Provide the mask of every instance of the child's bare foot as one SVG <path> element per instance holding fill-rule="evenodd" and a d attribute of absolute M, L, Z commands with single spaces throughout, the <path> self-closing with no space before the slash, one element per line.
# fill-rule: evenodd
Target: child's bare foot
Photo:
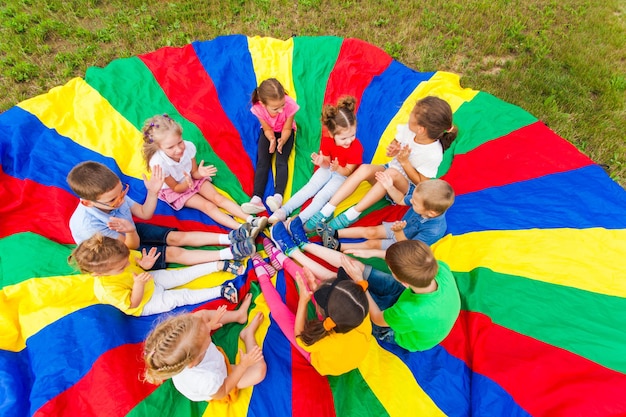
<path fill-rule="evenodd" d="M 254 317 L 248 324 L 240 333 L 240 337 L 244 342 L 252 342 L 256 343 L 254 337 L 256 331 L 262 322 L 263 322 L 264 316 L 262 312 L 258 312 Z"/>
<path fill-rule="evenodd" d="M 238 309 L 234 311 L 238 314 L 237 315 L 236 322 L 243 324 L 247 322 L 248 316 L 248 310 L 250 306 L 252 299 L 252 295 L 253 294 L 249 293 L 244 297 L 244 299 L 241 303 Z"/>

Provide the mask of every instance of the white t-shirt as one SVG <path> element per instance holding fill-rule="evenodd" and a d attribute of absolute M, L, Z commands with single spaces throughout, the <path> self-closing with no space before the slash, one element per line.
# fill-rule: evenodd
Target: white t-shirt
<path fill-rule="evenodd" d="M 433 178 L 437 175 L 438 168 L 443 158 L 443 149 L 439 140 L 429 144 L 419 144 L 414 141 L 415 134 L 409 128 L 407 123 L 402 125 L 398 125 L 398 129 L 396 139 L 401 145 L 409 145 L 410 149 L 409 162 L 411 166 L 424 176 L 429 178 Z M 395 157 L 389 162 L 388 166 L 397 170 L 404 174 L 404 170 Z"/>
<path fill-rule="evenodd" d="M 196 155 L 196 147 L 191 141 L 183 141 L 185 145 L 185 150 L 178 163 L 168 156 L 160 148 L 152 157 L 149 164 L 152 170 L 155 165 L 160 165 L 163 171 L 164 177 L 170 176 L 179 183 L 184 179 L 184 172 L 190 174 L 192 166 L 192 160 Z M 170 188 L 165 182 L 162 187 L 162 189 Z"/>
<path fill-rule="evenodd" d="M 219 390 L 227 376 L 227 370 L 224 357 L 214 344 L 215 343 L 211 343 L 205 354 L 203 360 L 197 365 L 191 368 L 186 368 L 180 373 L 172 377 L 173 384 L 179 392 L 192 401 L 210 401 L 215 393 Z"/>

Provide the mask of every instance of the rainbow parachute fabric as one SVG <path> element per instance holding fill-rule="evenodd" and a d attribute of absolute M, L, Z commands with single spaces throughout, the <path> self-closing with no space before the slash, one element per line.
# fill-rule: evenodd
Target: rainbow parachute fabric
<path fill-rule="evenodd" d="M 626 248 L 626 194 L 603 170 L 527 112 L 486 93 L 460 87 L 457 75 L 443 72 L 420 72 L 407 68 L 377 48 L 360 40 L 331 37 L 298 37 L 287 40 L 233 35 L 111 62 L 42 95 L 22 102 L 0 115 L 0 415 L 7 416 L 356 416 L 626 416 Z M 385 149 L 419 97 L 437 95 L 451 104 L 460 135 L 446 153 L 438 174 L 452 185 L 458 197 L 448 213 L 448 234 L 433 246 L 436 257 L 450 264 L 461 293 L 462 312 L 450 335 L 441 344 L 425 352 L 409 353 L 398 347 L 372 342 L 368 357 L 358 369 L 338 377 L 321 377 L 291 346 L 272 319 L 251 269 L 235 280 L 241 292 L 254 294 L 252 314 L 262 310 L 267 316 L 257 335 L 269 367 L 266 380 L 242 392 L 233 404 L 188 402 L 169 381 L 158 387 L 142 382 L 142 340 L 159 317 L 131 317 L 94 299 L 92 279 L 71 269 L 65 260 L 73 247 L 67 221 L 79 201 L 66 184 L 65 176 L 79 161 L 94 160 L 111 167 L 130 188 L 131 199 L 144 200 L 141 126 L 146 118 L 165 112 L 183 125 L 185 139 L 197 145 L 198 158 L 219 168 L 214 185 L 240 204 L 248 199 L 252 189 L 259 124 L 249 110 L 251 90 L 268 77 L 277 77 L 298 104 L 296 145 L 292 154 L 287 195 L 298 190 L 312 174 L 311 153 L 319 150 L 321 107 L 347 94 L 357 97 L 358 137 L 365 147 L 364 162 L 385 163 Z M 176 212 L 160 201 L 152 222 L 185 230 L 222 231 L 210 218 L 189 208 Z M 357 223 L 363 226 L 401 217 L 406 208 L 379 203 Z M 241 325 L 231 324 L 215 333 L 215 341 L 235 361 Z M 298 296 L 291 277 L 280 271 L 275 278 L 277 287 L 293 309 Z M 225 278 L 215 273 L 190 285 L 214 285 Z M 355 202 L 367 188 L 360 188 L 338 211 Z M 178 309 L 215 308 L 217 302 Z"/>

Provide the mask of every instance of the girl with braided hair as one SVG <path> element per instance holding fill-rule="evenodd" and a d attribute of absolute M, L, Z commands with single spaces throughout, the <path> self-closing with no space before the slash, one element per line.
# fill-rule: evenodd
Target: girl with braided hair
<path fill-rule="evenodd" d="M 263 314 L 259 312 L 239 335 L 246 347 L 246 352 L 239 348 L 239 363 L 235 365 L 230 363 L 223 350 L 212 342 L 211 333 L 229 322 L 245 323 L 247 319 L 247 311 L 252 299 L 249 293 L 238 310 L 227 311 L 224 305 L 215 310 L 202 310 L 170 317 L 156 326 L 146 338 L 144 349 L 144 359 L 146 368 L 144 377 L 146 381 L 157 385 L 170 378 L 178 391 L 192 401 L 200 401 L 223 400 L 229 402 L 236 400 L 238 390 L 258 384 L 265 378 L 266 366 L 261 349 L 255 339 L 255 333 L 263 319 Z"/>

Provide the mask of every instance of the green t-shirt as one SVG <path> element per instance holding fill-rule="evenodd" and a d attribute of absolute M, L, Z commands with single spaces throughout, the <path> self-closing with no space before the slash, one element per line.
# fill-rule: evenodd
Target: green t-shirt
<path fill-rule="evenodd" d="M 408 288 L 401 294 L 397 302 L 383 312 L 383 317 L 395 334 L 395 340 L 398 345 L 410 351 L 421 351 L 429 349 L 441 342 L 449 333 L 460 312 L 460 298 L 457 286 L 449 267 L 443 261 L 438 261 L 439 269 L 435 279 L 438 285 L 437 290 L 431 293 L 417 294 Z"/>

